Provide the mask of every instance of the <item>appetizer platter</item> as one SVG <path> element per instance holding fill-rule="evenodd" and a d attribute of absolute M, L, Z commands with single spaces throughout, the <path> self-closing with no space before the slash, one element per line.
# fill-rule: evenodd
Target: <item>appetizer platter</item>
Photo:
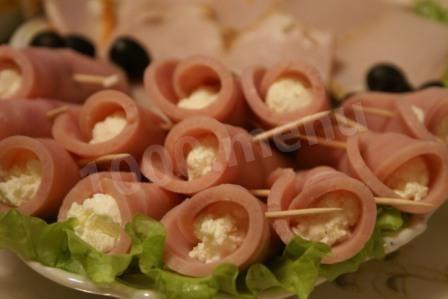
<path fill-rule="evenodd" d="M 0 48 L 0 248 L 13 252 L 34 271 L 59 284 L 84 292 L 118 298 L 296 298 L 307 299 L 323 283 L 344 280 L 370 262 L 385 260 L 425 232 L 448 198 L 448 25 L 448 8 L 438 1 L 366 1 L 344 0 L 344 12 L 339 1 L 317 1 L 258 1 L 48 0 L 21 2 L 23 22 Z M 0 14 L 13 18 L 20 7 L 0 6 Z"/>

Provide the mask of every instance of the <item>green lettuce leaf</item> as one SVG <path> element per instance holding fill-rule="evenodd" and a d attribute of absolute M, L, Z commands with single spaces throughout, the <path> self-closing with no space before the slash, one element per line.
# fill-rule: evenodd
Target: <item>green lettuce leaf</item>
<path fill-rule="evenodd" d="M 442 23 L 448 23 L 448 8 L 447 8 L 440 3 L 434 0 L 421 0 L 416 2 L 414 6 L 414 11 L 415 13 L 428 19 L 436 21 Z"/>

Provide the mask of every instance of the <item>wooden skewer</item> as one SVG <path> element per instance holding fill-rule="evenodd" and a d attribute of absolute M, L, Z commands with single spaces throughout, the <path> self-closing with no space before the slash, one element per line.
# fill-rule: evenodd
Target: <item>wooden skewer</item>
<path fill-rule="evenodd" d="M 330 140 L 328 139 L 315 136 L 310 136 L 299 134 L 296 135 L 296 136 L 301 139 L 314 143 L 326 146 L 343 149 L 346 149 L 346 143 L 341 141 L 334 140 Z"/>
<path fill-rule="evenodd" d="M 308 209 L 300 209 L 292 210 L 278 211 L 266 212 L 265 215 L 268 218 L 278 218 L 296 216 L 304 216 L 317 215 L 331 213 L 340 212 L 344 210 L 340 208 L 310 208 Z"/>
<path fill-rule="evenodd" d="M 337 121 L 347 126 L 352 127 L 356 129 L 361 132 L 369 131 L 368 130 L 368 128 L 355 121 L 350 119 L 346 117 L 340 113 L 339 112 L 335 112 L 333 115 Z"/>
<path fill-rule="evenodd" d="M 253 189 L 255 190 L 250 190 L 250 191 L 254 196 L 261 197 L 268 197 L 270 192 L 270 190 L 268 189 Z"/>
<path fill-rule="evenodd" d="M 130 158 L 133 156 L 127 153 L 120 153 L 118 154 L 112 154 L 94 158 L 89 158 L 78 160 L 77 162 L 79 166 L 85 166 L 91 164 L 100 164 L 107 163 L 111 162 L 115 160 L 120 160 Z"/>
<path fill-rule="evenodd" d="M 117 74 L 112 75 L 108 76 L 93 75 L 87 74 L 74 74 L 72 79 L 78 82 L 87 83 L 99 84 L 106 88 L 112 87 L 118 83 L 120 78 Z"/>
<path fill-rule="evenodd" d="M 50 110 L 46 113 L 47 118 L 51 120 L 52 120 L 58 116 L 59 115 L 68 111 L 69 110 L 69 106 L 60 106 L 60 107 Z"/>
<path fill-rule="evenodd" d="M 352 108 L 354 110 L 358 110 L 358 111 L 376 115 L 391 118 L 395 116 L 395 114 L 394 113 L 387 110 L 372 107 L 368 107 L 357 105 L 353 105 Z"/>

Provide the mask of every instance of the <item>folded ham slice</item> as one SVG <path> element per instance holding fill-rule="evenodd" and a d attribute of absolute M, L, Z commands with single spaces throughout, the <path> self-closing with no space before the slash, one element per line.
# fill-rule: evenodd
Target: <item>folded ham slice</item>
<path fill-rule="evenodd" d="M 208 117 L 193 117 L 180 122 L 170 131 L 165 142 L 165 148 L 161 150 L 157 148 L 150 148 L 144 153 L 141 168 L 144 175 L 155 183 L 173 192 L 185 194 L 193 194 L 210 187 L 225 183 L 233 183 L 254 189 L 263 187 L 267 175 L 277 168 L 285 165 L 286 161 L 280 154 L 272 150 L 267 144 L 254 142 L 252 136 L 246 131 L 240 128 L 227 125 Z"/>
<path fill-rule="evenodd" d="M 52 131 L 55 140 L 71 152 L 82 157 L 95 157 L 115 153 L 129 153 L 139 157 L 147 146 L 162 143 L 166 132 L 162 131 L 162 120 L 152 112 L 136 104 L 129 96 L 117 91 L 108 90 L 99 92 L 90 97 L 81 108 L 73 108 L 68 112 L 60 115 L 55 119 Z"/>
<path fill-rule="evenodd" d="M 301 216 L 304 218 L 279 218 L 274 220 L 272 224 L 276 232 L 284 243 L 288 244 L 291 239 L 296 236 L 295 225 L 310 225 L 307 232 L 306 227 L 299 231 L 313 240 L 326 243 L 331 242 L 331 254 L 323 259 L 322 263 L 331 264 L 346 261 L 360 252 L 371 237 L 375 227 L 376 219 L 376 204 L 373 196 L 369 189 L 359 181 L 328 167 L 318 167 L 311 170 L 295 173 L 290 169 L 278 170 L 272 174 L 270 180 L 272 184 L 267 204 L 269 211 L 280 211 L 292 209 L 302 209 L 312 207 L 330 207 L 343 208 L 345 211 L 321 216 L 312 216 L 311 223 L 309 216 Z M 353 222 L 348 226 L 344 221 Z M 338 226 L 347 226 L 342 229 Z"/>
<path fill-rule="evenodd" d="M 21 135 L 32 137 L 51 137 L 51 131 L 52 123 L 45 113 L 61 105 L 62 103 L 55 101 L 41 99 L 37 99 L 32 101 L 26 100 L 0 101 L 0 140 L 10 136 Z"/>
<path fill-rule="evenodd" d="M 211 117 L 226 123 L 241 125 L 247 121 L 247 110 L 243 95 L 237 78 L 228 68 L 215 59 L 207 56 L 194 56 L 181 60 L 165 60 L 156 62 L 149 66 L 145 75 L 145 87 L 151 101 L 165 114 L 174 122 L 178 122 L 189 117 L 202 115 Z"/>
<path fill-rule="evenodd" d="M 64 197 L 69 190 L 78 182 L 80 173 L 78 168 L 75 162 L 66 150 L 53 140 L 49 139 L 35 139 L 30 137 L 20 136 L 13 136 L 0 141 L 0 187 L 1 191 L 0 198 L 0 212 L 13 208 L 17 208 L 22 214 L 43 217 L 52 217 L 56 215 Z"/>
<path fill-rule="evenodd" d="M 12 99 L 35 98 L 44 98 L 55 99 L 68 102 L 80 103 L 85 101 L 88 96 L 105 88 L 100 84 L 94 83 L 78 82 L 73 79 L 73 74 L 82 74 L 104 76 L 108 76 L 115 75 L 119 76 L 119 82 L 111 88 L 123 91 L 127 91 L 128 87 L 125 75 L 118 69 L 106 63 L 98 61 L 70 50 L 58 50 L 42 48 L 34 48 L 14 49 L 8 46 L 0 46 L 0 72 L 5 73 L 0 78 L 4 78 L 0 83 L 0 91 L 3 91 L 0 98 Z M 6 90 L 4 84 L 8 84 L 9 88 Z"/>
<path fill-rule="evenodd" d="M 70 217 L 70 210 L 73 209 L 74 204 L 81 206 L 90 198 L 96 194 L 111 196 L 118 207 L 120 214 L 121 222 L 120 224 L 121 228 L 119 237 L 114 247 L 107 253 L 112 254 L 120 254 L 128 252 L 131 244 L 130 238 L 125 231 L 125 225 L 131 221 L 133 217 L 139 214 L 145 215 L 153 218 L 159 220 L 172 208 L 180 202 L 178 197 L 174 194 L 166 191 L 150 183 L 142 183 L 137 181 L 137 177 L 132 173 L 128 172 L 99 172 L 86 177 L 79 182 L 66 196 L 59 212 L 58 221 L 62 222 L 66 220 Z"/>
<path fill-rule="evenodd" d="M 353 136 L 347 140 L 347 152 L 340 162 L 339 169 L 348 174 L 363 181 L 372 191 L 376 195 L 381 197 L 400 198 L 425 202 L 433 204 L 433 207 L 416 206 L 410 207 L 406 206 L 396 207 L 406 212 L 418 214 L 428 213 L 436 209 L 445 202 L 448 189 L 448 161 L 448 152 L 444 144 L 436 142 L 413 139 L 405 135 L 394 133 L 377 133 L 367 132 Z"/>
<path fill-rule="evenodd" d="M 325 86 L 318 71 L 311 65 L 302 61 L 295 60 L 292 62 L 286 62 L 278 64 L 268 69 L 260 67 L 252 67 L 245 70 L 242 76 L 242 83 L 244 94 L 249 105 L 253 112 L 264 126 L 269 128 L 290 122 L 299 118 L 322 111 L 329 108 L 329 102 L 326 95 Z"/>
<path fill-rule="evenodd" d="M 162 218 L 161 222 L 165 226 L 167 233 L 165 248 L 165 263 L 167 267 L 181 274 L 190 276 L 199 277 L 210 275 L 217 266 L 222 263 L 230 263 L 244 269 L 251 264 L 261 261 L 275 248 L 269 223 L 265 217 L 266 206 L 255 197 L 247 190 L 240 186 L 226 184 L 208 189 L 197 194 L 172 210 Z M 204 238 L 203 226 L 209 224 L 211 229 L 225 229 L 225 235 L 213 234 L 211 240 Z"/>

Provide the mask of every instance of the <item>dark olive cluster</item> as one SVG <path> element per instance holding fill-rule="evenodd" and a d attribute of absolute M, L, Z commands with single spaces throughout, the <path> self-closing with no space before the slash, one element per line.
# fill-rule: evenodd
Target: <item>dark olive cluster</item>
<path fill-rule="evenodd" d="M 65 36 L 62 36 L 57 33 L 53 31 L 42 31 L 35 36 L 31 41 L 31 46 L 37 47 L 58 48 L 70 48 L 78 52 L 88 56 L 95 57 L 95 47 L 92 42 L 85 38 L 79 35 L 73 34 Z"/>

